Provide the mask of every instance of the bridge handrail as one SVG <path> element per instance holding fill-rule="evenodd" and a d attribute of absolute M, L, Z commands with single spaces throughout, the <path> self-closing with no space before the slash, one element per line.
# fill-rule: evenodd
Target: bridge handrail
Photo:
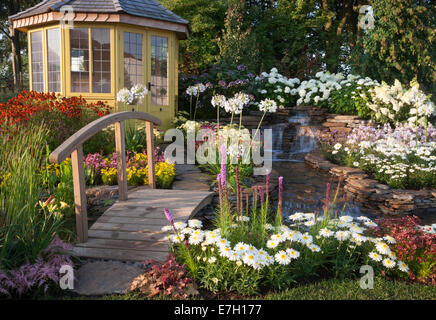
<path fill-rule="evenodd" d="M 83 149 L 83 143 L 85 142 L 97 133 L 110 125 L 115 124 L 115 137 L 117 160 L 118 186 L 118 197 L 121 202 L 127 200 L 127 180 L 126 167 L 125 144 L 124 120 L 142 120 L 146 122 L 147 149 L 147 154 L 149 185 L 152 189 L 156 188 L 155 180 L 154 159 L 154 142 L 153 125 L 161 125 L 161 120 L 149 114 L 141 112 L 121 112 L 113 113 L 98 119 L 90 123 L 78 131 L 65 141 L 49 155 L 49 160 L 53 163 L 60 163 L 70 156 L 72 161 L 73 178 L 77 234 L 79 243 L 87 242 L 88 236 L 87 201 L 86 200 L 84 168 Z"/>

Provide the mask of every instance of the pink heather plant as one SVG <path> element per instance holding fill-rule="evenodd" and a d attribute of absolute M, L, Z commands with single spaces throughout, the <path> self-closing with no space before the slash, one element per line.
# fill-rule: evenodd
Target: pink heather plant
<path fill-rule="evenodd" d="M 0 269 L 0 295 L 12 296 L 16 296 L 20 297 L 24 294 L 29 294 L 34 290 L 42 288 L 45 294 L 51 285 L 57 286 L 60 279 L 59 269 L 64 265 L 74 266 L 70 256 L 72 252 L 73 246 L 64 242 L 57 238 L 43 251 L 43 252 L 37 259 L 35 263 L 31 264 L 27 263 L 15 269 L 6 271 Z"/>

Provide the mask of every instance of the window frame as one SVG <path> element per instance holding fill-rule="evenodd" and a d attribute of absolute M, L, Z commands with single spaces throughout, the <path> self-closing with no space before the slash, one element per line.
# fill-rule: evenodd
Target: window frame
<path fill-rule="evenodd" d="M 32 57 L 33 53 L 32 42 L 31 38 L 33 33 L 41 32 L 42 50 L 42 58 L 43 86 L 43 92 L 46 92 L 46 83 L 45 79 L 46 73 L 45 69 L 47 65 L 47 63 L 45 57 L 46 50 L 45 49 L 45 33 L 44 28 L 36 28 L 38 29 L 34 29 L 28 33 L 28 52 L 29 78 L 29 87 L 32 91 L 36 90 L 33 87 L 33 61 Z M 40 92 L 42 91 L 37 91 Z"/>
<path fill-rule="evenodd" d="M 44 50 L 45 48 L 45 60 L 44 77 L 45 91 L 49 92 L 62 93 L 63 91 L 63 34 L 61 26 L 55 26 L 51 27 L 48 27 L 44 28 L 45 45 Z M 60 87 L 60 91 L 49 91 L 49 76 L 48 47 L 48 30 L 58 29 L 59 33 L 59 42 L 60 50 L 59 55 L 60 77 L 59 81 Z"/>
<path fill-rule="evenodd" d="M 125 55 L 125 33 L 131 33 L 140 34 L 142 37 L 142 84 L 148 87 L 148 82 L 147 67 L 149 63 L 147 56 L 147 32 L 145 31 L 132 28 L 123 27 L 119 30 L 120 36 L 120 68 L 122 76 L 120 78 L 120 89 L 125 87 L 124 59 L 125 59 L 124 53 Z"/>
<path fill-rule="evenodd" d="M 115 53 L 117 44 L 115 40 L 115 27 L 111 24 L 94 24 L 84 23 L 86 24 L 79 23 L 75 23 L 73 28 L 84 28 L 88 29 L 89 67 L 89 92 L 71 92 L 71 86 L 72 82 L 71 75 L 71 46 L 70 31 L 72 28 L 68 26 L 65 27 L 66 37 L 66 49 L 65 56 L 66 68 L 64 68 L 66 75 L 66 94 L 69 96 L 77 96 L 79 95 L 86 99 L 113 100 L 115 94 L 115 67 L 116 63 L 115 58 L 116 57 Z M 98 29 L 96 28 L 105 29 L 109 29 L 110 35 L 110 54 L 111 90 L 107 93 L 93 93 L 93 85 L 92 81 L 94 67 L 93 63 L 92 36 L 92 29 Z"/>

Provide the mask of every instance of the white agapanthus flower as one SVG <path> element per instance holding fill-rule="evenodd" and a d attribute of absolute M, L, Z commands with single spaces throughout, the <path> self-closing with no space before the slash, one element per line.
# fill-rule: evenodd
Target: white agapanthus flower
<path fill-rule="evenodd" d="M 259 110 L 263 112 L 267 112 L 274 113 L 277 111 L 277 104 L 274 100 L 270 99 L 264 99 L 266 100 L 262 100 L 259 105 Z"/>
<path fill-rule="evenodd" d="M 135 100 L 136 99 L 139 102 L 137 103 L 142 103 L 143 99 L 145 98 L 148 93 L 148 89 L 142 84 L 137 84 L 130 89 L 132 90 L 130 90 Z"/>
<path fill-rule="evenodd" d="M 122 88 L 117 94 L 117 101 L 123 103 L 127 104 L 131 104 L 133 102 L 134 98 L 134 96 L 130 90 L 126 88 Z"/>

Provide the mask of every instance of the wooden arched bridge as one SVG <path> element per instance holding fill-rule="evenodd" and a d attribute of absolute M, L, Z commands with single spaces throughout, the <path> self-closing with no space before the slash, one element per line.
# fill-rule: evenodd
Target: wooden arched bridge
<path fill-rule="evenodd" d="M 195 215 L 201 208 L 212 201 L 213 192 L 156 189 L 154 166 L 154 140 L 153 129 L 154 125 L 161 125 L 160 119 L 148 114 L 140 112 L 117 112 L 98 119 L 84 127 L 73 135 L 51 153 L 50 158 L 51 163 L 62 163 L 67 157 L 71 157 L 72 163 L 77 237 L 78 241 L 75 247 L 75 252 L 78 256 L 92 258 L 129 261 L 144 261 L 150 259 L 163 261 L 168 253 L 168 242 L 164 239 L 167 234 L 161 231 L 161 227 L 168 224 L 165 218 L 163 208 L 169 208 L 172 212 L 176 221 L 184 221 Z M 115 138 L 117 159 L 118 185 L 118 201 L 105 212 L 88 231 L 87 203 L 85 189 L 83 143 L 100 131 L 113 124 L 115 125 Z M 124 120 L 141 120 L 146 122 L 147 150 L 149 186 L 136 189 L 128 194 L 126 167 Z"/>

